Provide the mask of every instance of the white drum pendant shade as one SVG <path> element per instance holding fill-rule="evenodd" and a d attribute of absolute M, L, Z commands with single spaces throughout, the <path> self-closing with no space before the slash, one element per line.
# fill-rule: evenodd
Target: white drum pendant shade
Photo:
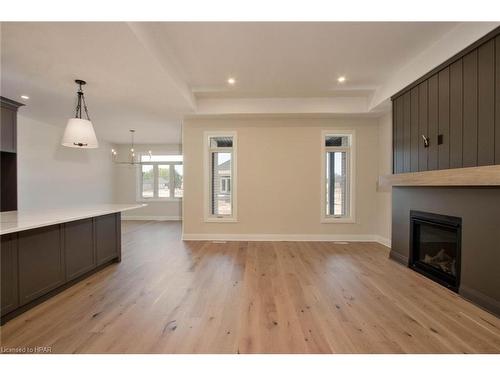
<path fill-rule="evenodd" d="M 61 143 L 63 146 L 77 148 L 98 148 L 98 143 L 92 123 L 89 116 L 84 94 L 82 88 L 86 83 L 85 81 L 78 79 L 74 81 L 79 87 L 77 94 L 77 104 L 75 110 L 75 116 L 69 119 L 66 126 Z M 82 119 L 82 111 L 86 115 L 87 119 Z"/>
<path fill-rule="evenodd" d="M 98 143 L 94 129 L 91 121 L 85 119 L 77 118 L 72 118 L 68 120 L 68 121 L 62 140 L 62 145 L 67 147 L 84 148 L 98 148 Z"/>

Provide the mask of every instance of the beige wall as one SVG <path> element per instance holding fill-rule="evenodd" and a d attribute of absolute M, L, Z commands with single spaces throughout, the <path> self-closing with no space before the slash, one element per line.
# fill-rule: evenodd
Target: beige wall
<path fill-rule="evenodd" d="M 390 112 L 379 119 L 378 128 L 378 167 L 379 175 L 383 175 L 392 173 L 392 117 Z M 391 188 L 378 188 L 377 210 L 379 216 L 377 229 L 377 233 L 383 240 L 386 245 L 390 246 L 391 232 L 392 208 L 392 197 Z"/>
<path fill-rule="evenodd" d="M 18 114 L 18 208 L 22 210 L 59 207 L 100 203 L 113 203 L 113 177 L 114 169 L 109 155 L 110 145 L 101 140 L 98 149 L 80 149 L 64 147 L 60 144 L 64 128 L 31 119 Z"/>
<path fill-rule="evenodd" d="M 152 202 L 139 202 L 149 204 L 145 207 L 125 212 L 122 217 L 125 219 L 164 220 L 179 220 L 182 216 L 182 200 L 174 201 Z M 115 201 L 119 203 L 128 203 L 137 201 L 136 191 L 137 183 L 137 166 L 123 165 L 115 165 L 114 183 L 115 189 L 114 193 Z M 137 153 L 151 151 L 155 154 L 177 154 L 181 153 L 181 146 L 173 144 L 159 145 L 154 145 L 140 144 L 134 146 Z M 130 145 L 119 144 L 114 146 L 118 153 L 118 160 L 125 160 L 129 153 Z"/>
<path fill-rule="evenodd" d="M 183 141 L 185 172 L 184 225 L 184 238 L 251 238 L 265 234 L 269 238 L 290 238 L 333 239 L 373 239 L 381 230 L 378 223 L 379 196 L 376 185 L 379 167 L 379 124 L 377 119 L 361 118 L 310 119 L 305 118 L 283 119 L 189 119 L 184 122 Z M 320 209 L 321 133 L 322 129 L 354 129 L 356 133 L 356 222 L 352 224 L 340 224 L 320 223 Z M 238 221 L 234 223 L 204 223 L 204 196 L 203 167 L 204 160 L 203 131 L 236 130 L 238 139 L 237 161 L 238 185 Z"/>

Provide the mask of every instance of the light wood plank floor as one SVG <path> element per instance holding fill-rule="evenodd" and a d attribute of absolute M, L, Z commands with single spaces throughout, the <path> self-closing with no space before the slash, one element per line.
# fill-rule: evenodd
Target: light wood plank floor
<path fill-rule="evenodd" d="M 500 353 L 500 320 L 418 274 L 388 259 L 388 248 L 373 243 L 283 242 L 181 242 L 180 237 L 180 224 L 168 222 L 123 222 L 123 261 L 105 269 L 4 325 L 0 332 L 3 347 L 50 346 L 55 353 L 478 353 Z"/>

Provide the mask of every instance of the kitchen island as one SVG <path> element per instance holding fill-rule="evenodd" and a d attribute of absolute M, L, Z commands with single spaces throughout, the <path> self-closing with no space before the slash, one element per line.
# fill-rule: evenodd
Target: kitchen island
<path fill-rule="evenodd" d="M 142 207 L 142 204 L 127 205 L 121 204 L 103 204 L 81 207 L 76 206 L 54 209 L 11 211 L 0 213 L 1 257 L 1 299 L 0 313 L 2 324 L 110 264 L 121 260 L 121 212 Z"/>

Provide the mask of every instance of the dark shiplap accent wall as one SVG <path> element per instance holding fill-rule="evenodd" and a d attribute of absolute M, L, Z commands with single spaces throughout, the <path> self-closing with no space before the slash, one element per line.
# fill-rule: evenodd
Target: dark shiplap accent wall
<path fill-rule="evenodd" d="M 492 32 L 393 96 L 394 160 L 393 169 L 395 173 L 404 173 L 431 170 L 500 164 L 500 26 Z M 425 148 L 422 135 L 428 136 L 430 140 L 429 148 Z M 438 136 L 442 137 L 442 143 L 438 145 Z"/>
<path fill-rule="evenodd" d="M 424 145 L 423 139 L 420 139 L 422 134 L 429 134 L 428 119 L 428 81 L 423 81 L 418 87 L 419 100 L 418 105 L 418 122 L 419 126 L 418 133 L 420 137 L 418 141 L 419 146 L 418 148 L 419 162 L 418 167 L 419 171 L 426 171 L 428 168 L 428 149 Z"/>
<path fill-rule="evenodd" d="M 454 109 L 452 112 L 450 109 L 450 124 L 454 124 L 450 128 L 450 168 L 459 168 L 463 166 L 463 60 L 459 60 L 450 66 L 450 108 Z"/>
<path fill-rule="evenodd" d="M 490 165 L 495 163 L 494 157 L 495 153 L 494 134 L 495 111 L 494 107 L 495 95 L 495 40 L 493 39 L 478 48 L 478 165 Z"/>
<path fill-rule="evenodd" d="M 428 128 L 429 133 L 427 135 L 430 139 L 430 145 L 428 148 L 428 170 L 436 170 L 438 167 L 438 147 L 437 143 L 438 131 L 438 103 L 439 105 L 438 96 L 438 75 L 436 74 L 429 79 L 428 96 Z"/>
<path fill-rule="evenodd" d="M 500 163 L 500 93 L 498 88 L 500 87 L 500 37 L 496 37 L 495 42 L 495 162 L 496 164 Z"/>

